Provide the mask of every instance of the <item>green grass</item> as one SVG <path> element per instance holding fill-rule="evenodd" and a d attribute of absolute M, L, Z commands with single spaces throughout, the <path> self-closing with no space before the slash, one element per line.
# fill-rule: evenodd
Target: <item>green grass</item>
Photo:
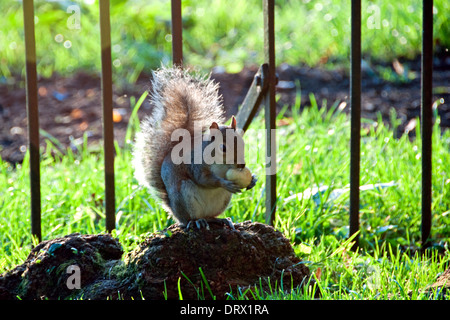
<path fill-rule="evenodd" d="M 233 73 L 239 71 L 246 65 L 263 63 L 263 25 L 261 0 L 234 0 L 231 9 L 229 0 L 201 1 L 184 0 L 183 4 L 184 48 L 185 63 L 208 70 L 220 64 Z M 276 1 L 275 19 L 276 23 L 276 52 L 277 64 L 284 62 L 296 65 L 304 63 L 313 66 L 324 64 L 328 67 L 348 63 L 350 43 L 350 1 L 330 0 L 316 1 L 304 0 L 300 1 Z M 96 72 L 100 69 L 99 20 L 98 1 L 81 1 L 73 2 L 35 0 L 38 73 L 48 78 L 53 72 L 69 74 L 80 69 Z M 120 80 L 132 84 L 142 71 L 146 71 L 160 65 L 160 61 L 169 62 L 171 56 L 170 1 L 137 1 L 113 0 L 111 6 L 112 57 L 116 82 Z M 367 61 L 375 60 L 390 61 L 397 57 L 415 58 L 421 51 L 421 0 L 391 3 L 387 1 L 362 1 L 362 52 Z M 0 6 L 2 17 L 0 24 L 0 80 L 7 81 L 13 75 L 24 75 L 24 47 L 22 7 L 20 1 L 1 1 Z M 450 35 L 447 23 L 450 4 L 445 0 L 434 0 L 434 37 L 443 50 L 450 47 Z M 75 3 L 80 9 L 79 17 L 67 8 Z M 78 18 L 81 28 L 73 29 L 73 23 Z"/>
<path fill-rule="evenodd" d="M 375 122 L 364 120 L 372 129 L 362 131 L 361 155 L 361 185 L 394 181 L 395 185 L 382 189 L 374 189 L 361 192 L 361 250 L 355 253 L 348 250 L 352 243 L 348 241 L 348 191 L 333 199 L 330 192 L 345 188 L 349 182 L 349 118 L 334 105 L 329 112 L 315 104 L 299 113 L 299 101 L 288 115 L 279 114 L 280 125 L 278 129 L 277 182 L 278 207 L 275 225 L 292 243 L 295 251 L 310 268 L 317 278 L 315 289 L 320 291 L 324 299 L 419 299 L 440 298 L 436 290 L 429 295 L 419 290 L 433 283 L 449 264 L 448 245 L 450 237 L 450 131 L 439 132 L 439 117 L 433 133 L 433 205 L 432 248 L 428 256 L 421 256 L 414 250 L 420 247 L 420 157 L 421 143 L 420 136 L 411 142 L 406 136 L 394 140 L 392 129 L 385 127 L 381 121 Z M 77 232 L 88 234 L 104 232 L 103 154 L 87 149 L 87 139 L 78 152 L 57 153 L 49 141 L 47 149 L 42 151 L 41 174 L 42 198 L 42 233 L 45 240 Z M 0 162 L 0 273 L 24 262 L 30 250 L 32 241 L 30 233 L 29 171 L 27 159 L 15 168 L 7 162 Z M 131 164 L 131 145 L 121 149 L 116 147 L 116 229 L 113 233 L 123 245 L 126 252 L 132 249 L 142 234 L 160 230 L 173 223 L 147 191 L 137 185 Z M 248 148 L 247 163 L 260 180 L 253 189 L 233 197 L 231 206 L 224 215 L 236 222 L 247 220 L 264 222 L 264 154 L 257 150 L 264 150 L 263 141 L 258 135 L 263 133 L 264 123 L 262 113 L 254 121 L 251 127 L 255 132 L 244 137 Z M 273 290 L 264 292 L 256 288 L 252 294 L 258 299 L 312 299 L 314 291 L 296 288 L 289 294 L 283 292 L 283 284 L 272 282 Z M 330 186 L 321 196 L 286 199 L 315 186 Z M 244 297 L 238 292 L 232 292 L 229 297 L 236 300 Z M 209 295 L 207 282 L 203 294 Z M 130 126 L 130 132 L 138 129 Z"/>

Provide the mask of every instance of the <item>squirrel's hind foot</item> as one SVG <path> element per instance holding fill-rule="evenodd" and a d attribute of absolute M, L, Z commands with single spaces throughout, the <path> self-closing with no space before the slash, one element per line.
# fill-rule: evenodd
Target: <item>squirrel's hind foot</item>
<path fill-rule="evenodd" d="M 222 218 L 217 220 L 221 220 L 224 224 L 225 225 L 227 225 L 231 228 L 229 229 L 235 230 L 234 224 L 233 223 L 230 218 Z"/>
<path fill-rule="evenodd" d="M 207 228 L 205 229 L 210 230 L 210 228 L 208 222 L 204 219 L 198 219 L 196 220 L 190 220 L 187 225 L 186 228 L 186 230 L 188 230 L 195 225 L 197 228 L 198 229 Z"/>
<path fill-rule="evenodd" d="M 201 218 L 201 219 L 194 220 L 190 220 L 186 226 L 186 230 L 188 230 L 195 227 L 200 230 L 201 229 L 206 228 L 204 229 L 210 230 L 209 222 L 210 223 L 221 223 L 229 227 L 230 229 L 235 230 L 234 224 L 233 223 L 230 218 L 220 218 L 208 219 L 208 221 L 205 219 Z"/>

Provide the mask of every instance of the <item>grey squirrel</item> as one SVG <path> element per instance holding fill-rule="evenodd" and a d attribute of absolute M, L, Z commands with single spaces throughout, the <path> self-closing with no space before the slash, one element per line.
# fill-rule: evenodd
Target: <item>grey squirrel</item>
<path fill-rule="evenodd" d="M 218 93 L 218 85 L 208 77 L 191 73 L 179 67 L 162 67 L 153 73 L 150 101 L 153 112 L 141 122 L 141 130 L 136 137 L 133 154 L 133 163 L 135 170 L 135 176 L 140 184 L 154 190 L 162 202 L 164 209 L 168 212 L 183 226 L 189 227 L 194 222 L 198 228 L 204 227 L 209 228 L 207 220 L 215 218 L 224 212 L 230 201 L 233 193 L 240 192 L 244 186 L 230 179 L 233 170 L 248 170 L 245 166 L 243 144 L 227 142 L 242 139 L 236 124 L 234 116 L 230 126 L 218 125 L 224 121 L 224 111 L 221 97 Z M 204 152 L 211 149 L 211 155 L 222 161 L 208 162 L 203 156 L 199 162 L 194 150 Z M 250 172 L 250 179 L 245 184 L 247 189 L 253 188 L 257 180 Z M 200 129 L 200 142 L 201 150 L 195 148 L 195 141 L 199 141 L 198 129 Z M 175 137 L 179 130 L 188 134 Z M 174 152 L 181 145 L 185 150 Z M 185 160 L 180 163 L 179 157 Z M 228 224 L 233 227 L 229 219 Z"/>

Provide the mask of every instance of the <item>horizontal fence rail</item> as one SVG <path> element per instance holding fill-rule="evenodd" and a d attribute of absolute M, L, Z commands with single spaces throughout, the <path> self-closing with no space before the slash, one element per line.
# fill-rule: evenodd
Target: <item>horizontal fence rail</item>
<path fill-rule="evenodd" d="M 259 69 L 237 115 L 238 124 L 245 132 L 255 115 L 260 104 L 264 101 L 265 108 L 266 144 L 266 167 L 275 166 L 275 141 L 275 122 L 276 115 L 275 90 L 277 80 L 275 66 L 275 39 L 274 0 L 262 0 L 264 32 L 264 62 Z M 423 0 L 421 76 L 422 183 L 421 187 L 422 221 L 421 229 L 422 245 L 426 247 L 431 233 L 432 167 L 432 79 L 433 37 L 433 1 Z M 29 144 L 31 211 L 31 234 L 41 242 L 41 205 L 39 143 L 39 124 L 34 17 L 34 0 L 23 0 L 23 5 L 26 59 L 26 86 Z M 351 0 L 350 104 L 351 109 L 350 150 L 350 191 L 349 236 L 355 235 L 353 249 L 358 248 L 359 234 L 359 220 L 360 192 L 361 92 L 361 0 Z M 106 231 L 111 232 L 115 227 L 114 139 L 112 112 L 112 83 L 110 5 L 110 0 L 99 0 L 102 73 L 101 74 L 103 121 L 105 182 L 105 201 Z M 181 0 L 171 0 L 172 54 L 174 65 L 183 66 L 182 9 Z M 276 209 L 276 174 L 266 174 L 266 223 L 273 225 Z"/>

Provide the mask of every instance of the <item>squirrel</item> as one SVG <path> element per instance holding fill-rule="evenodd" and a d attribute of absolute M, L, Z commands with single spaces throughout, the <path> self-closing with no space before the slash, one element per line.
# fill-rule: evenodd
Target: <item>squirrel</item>
<path fill-rule="evenodd" d="M 136 135 L 133 153 L 133 165 L 135 169 L 135 176 L 139 183 L 156 192 L 156 196 L 161 200 L 163 207 L 180 225 L 189 229 L 193 223 L 199 228 L 209 228 L 208 221 L 221 220 L 234 229 L 230 219 L 215 219 L 227 209 L 233 193 L 241 192 L 243 188 L 250 189 L 256 184 L 257 178 L 245 167 L 243 143 L 229 143 L 232 137 L 233 142 L 239 140 L 243 142 L 241 132 L 237 127 L 235 116 L 232 117 L 231 125 L 218 125 L 224 122 L 224 110 L 221 97 L 218 92 L 218 84 L 206 76 L 191 73 L 179 66 L 164 67 L 152 72 L 150 100 L 152 111 L 141 123 L 141 131 Z M 250 179 L 243 183 L 230 178 L 239 172 Z M 209 150 L 215 161 L 211 163 L 204 155 Z M 196 150 L 202 152 L 203 157 L 198 161 Z M 181 138 L 173 138 L 181 132 Z M 185 148 L 179 152 L 180 146 Z M 200 140 L 200 145 L 194 142 Z"/>

